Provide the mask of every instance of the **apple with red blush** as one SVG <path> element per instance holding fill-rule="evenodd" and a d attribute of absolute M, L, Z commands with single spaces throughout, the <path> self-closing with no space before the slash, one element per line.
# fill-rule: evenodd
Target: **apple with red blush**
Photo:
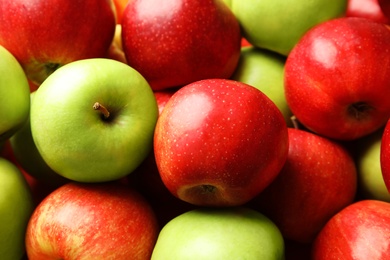
<path fill-rule="evenodd" d="M 288 128 L 289 150 L 287 159 L 281 171 L 274 181 L 250 203 L 253 208 L 267 215 L 279 228 L 285 238 L 300 243 L 310 244 L 329 219 L 339 211 L 354 201 L 357 188 L 357 174 L 354 160 L 345 147 L 338 143 L 329 139 L 304 130 Z"/>
<path fill-rule="evenodd" d="M 27 226 L 26 237 L 26 249 L 28 259 L 150 259 L 151 254 L 160 230 L 153 210 L 143 196 L 129 187 L 118 182 L 111 182 L 96 184 L 90 184 L 73 182 L 64 185 L 52 192 L 37 206 L 31 217 Z"/>
<path fill-rule="evenodd" d="M 320 232 L 313 244 L 312 251 L 312 260 L 325 260 L 334 259 L 343 260 L 351 259 L 360 260 L 375 259 L 379 260 L 386 259 L 390 259 L 390 203 L 377 200 L 360 200 L 348 206 L 333 216 Z"/>
<path fill-rule="evenodd" d="M 292 112 L 301 124 L 313 132 L 333 139 L 344 140 L 354 140 L 374 132 L 384 125 L 390 116 L 390 103 L 388 98 L 390 94 L 390 51 L 390 31 L 385 24 L 375 22 L 365 18 L 343 17 L 323 23 L 311 29 L 305 34 L 294 48 L 288 57 L 285 66 L 285 91 L 287 103 Z"/>
<path fill-rule="evenodd" d="M 223 79 L 210 79 L 197 81 L 182 87 L 171 97 L 158 119 L 155 130 L 154 143 L 154 150 L 157 167 L 164 184 L 173 195 L 189 203 L 200 206 L 213 206 L 217 207 L 242 205 L 258 194 L 275 179 L 286 160 L 288 151 L 288 137 L 286 123 L 279 109 L 264 93 L 254 87 L 238 81 Z"/>
<path fill-rule="evenodd" d="M 52 73 L 58 68 L 63 65 L 76 60 L 99 57 L 105 57 L 114 35 L 115 27 L 115 8 L 112 0 L 89 0 L 73 2 L 66 0 L 47 1 L 43 0 L 30 1 L 20 0 L 13 1 L 1 1 L 0 8 L 0 44 L 10 51 L 21 64 L 28 78 L 33 82 L 39 85 Z"/>
<path fill-rule="evenodd" d="M 382 137 L 380 149 L 380 165 L 382 172 L 382 176 L 386 187 L 389 193 L 390 191 L 390 119 L 389 119 L 385 126 L 384 131 L 382 135 Z"/>
<path fill-rule="evenodd" d="M 387 0 L 378 0 L 380 6 L 384 15 L 388 17 L 389 20 L 390 18 L 390 2 Z"/>
<path fill-rule="evenodd" d="M 229 78 L 234 71 L 240 57 L 241 37 L 240 26 L 235 16 L 224 2 L 211 0 L 202 1 L 196 0 L 171 0 L 167 1 L 151 0 L 133 0 L 128 3 L 124 11 L 122 19 L 122 39 L 124 52 L 129 65 L 138 71 L 147 79 L 153 90 L 159 90 L 174 87 L 180 87 L 198 80 L 213 78 Z"/>
<path fill-rule="evenodd" d="M 349 0 L 348 3 L 346 15 L 348 17 L 360 17 L 370 19 L 377 22 L 382 23 L 389 24 L 390 21 L 388 17 L 384 14 L 379 2 L 381 1 L 379 0 Z"/>

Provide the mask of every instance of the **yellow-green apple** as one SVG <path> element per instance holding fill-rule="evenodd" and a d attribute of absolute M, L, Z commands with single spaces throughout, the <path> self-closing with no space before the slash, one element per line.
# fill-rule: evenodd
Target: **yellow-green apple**
<path fill-rule="evenodd" d="M 280 54 L 251 46 L 252 47 L 243 47 L 241 50 L 241 54 L 239 62 L 235 71 L 231 78 L 232 79 L 251 85 L 259 89 L 271 99 L 280 110 L 284 117 L 288 126 L 292 126 L 292 122 L 291 120 L 292 114 L 287 104 L 284 91 L 284 66 L 286 58 Z"/>
<path fill-rule="evenodd" d="M 115 9 L 112 0 L 78 0 L 74 1 L 62 0 L 49 1 L 41 0 L 30 1 L 24 0 L 7 1 L 0 0 L 0 43 L 12 53 L 22 65 L 29 79 L 38 84 L 42 83 L 51 73 L 61 66 L 75 60 L 105 56 L 113 38 L 115 29 Z"/>
<path fill-rule="evenodd" d="M 121 62 L 109 59 L 96 58 L 75 61 L 61 67 L 48 77 L 35 93 L 31 108 L 30 122 L 33 139 L 40 154 L 49 167 L 62 176 L 75 181 L 88 182 L 99 182 L 119 179 L 131 173 L 146 157 L 152 151 L 154 130 L 158 115 L 158 109 L 156 100 L 148 83 L 136 70 Z"/>
<path fill-rule="evenodd" d="M 339 0 L 335 1 L 321 0 L 312 0 L 308 1 L 304 0 L 265 0 L 261 1 L 243 0 L 230 0 L 230 8 L 235 15 L 241 26 L 243 36 L 254 46 L 270 50 L 284 55 L 288 55 L 292 48 L 307 31 L 314 26 L 326 21 L 345 15 L 348 0 Z"/>
<path fill-rule="evenodd" d="M 357 188 L 357 176 L 355 163 L 351 155 L 341 144 L 307 131 L 293 128 L 288 128 L 289 150 L 287 159 L 282 170 L 273 182 L 251 202 L 252 207 L 268 216 L 279 228 L 286 239 L 302 243 L 311 243 L 319 232 L 330 218 L 339 211 L 354 201 Z"/>
<path fill-rule="evenodd" d="M 30 118 L 28 118 L 22 127 L 9 139 L 9 143 L 11 147 L 14 158 L 18 165 L 25 170 L 27 174 L 42 182 L 51 187 L 56 188 L 64 184 L 69 181 L 69 180 L 58 174 L 51 168 L 50 168 L 42 157 L 35 144 L 32 136 L 31 129 Z M 32 104 L 35 92 L 30 93 L 30 104 Z"/>
<path fill-rule="evenodd" d="M 0 45 L 0 71 L 1 75 L 0 80 L 0 95 L 1 99 L 0 110 L 0 143 L 2 143 L 14 134 L 23 124 L 28 118 L 30 107 L 30 100 L 29 96 L 30 90 L 26 76 L 21 66 L 13 55 L 6 49 Z"/>
<path fill-rule="evenodd" d="M 271 220 L 261 213 L 251 209 L 243 207 L 234 207 L 232 208 L 201 208 L 192 210 L 182 214 L 173 219 L 164 226 L 159 235 L 151 258 L 152 260 L 163 259 L 253 259 L 271 259 L 273 260 L 284 259 L 284 243 L 283 238 L 278 228 Z"/>
<path fill-rule="evenodd" d="M 155 130 L 154 143 L 154 151 L 157 165 L 161 178 L 170 192 L 179 198 L 195 205 L 208 206 L 232 206 L 241 205 L 251 199 L 271 183 L 278 174 L 287 157 L 288 149 L 288 139 L 286 123 L 280 111 L 272 101 L 261 91 L 247 84 L 233 80 L 221 79 L 207 79 L 194 82 L 177 90 L 168 102 L 158 119 Z"/>
<path fill-rule="evenodd" d="M 305 34 L 294 48 L 288 57 L 285 66 L 285 91 L 287 102 L 289 107 L 300 123 L 312 131 L 330 138 L 342 140 L 354 140 L 371 133 L 383 126 L 390 116 L 390 103 L 387 99 L 390 95 L 390 46 L 390 31 L 385 24 L 375 22 L 366 18 L 344 17 L 320 24 Z"/>
<path fill-rule="evenodd" d="M 233 13 L 222 1 L 208 0 L 204 1 L 196 0 L 166 0 L 162 2 L 158 0 L 132 0 L 128 4 L 123 14 L 122 23 L 122 33 L 123 47 L 128 64 L 137 70 L 148 80 L 153 90 L 159 90 L 172 87 L 180 87 L 198 80 L 213 78 L 230 78 L 238 62 L 240 54 L 241 36 L 239 24 Z"/>
<path fill-rule="evenodd" d="M 388 191 L 390 192 L 390 118 L 385 126 L 384 131 L 382 135 L 380 153 L 380 162 L 382 173 L 383 179 Z"/>
<path fill-rule="evenodd" d="M 126 185 L 118 182 L 96 183 L 82 183 L 72 182 L 62 186 L 51 193 L 37 206 L 28 223 L 26 234 L 26 248 L 28 259 L 35 259 L 150 259 L 151 254 L 160 230 L 153 210 L 143 196 Z"/>
<path fill-rule="evenodd" d="M 360 200 L 348 206 L 332 217 L 318 235 L 312 247 L 312 260 L 328 260 L 332 259 L 345 260 L 349 259 L 360 260 L 374 259 L 379 260 L 390 259 L 390 203 L 377 200 Z"/>
<path fill-rule="evenodd" d="M 369 135 L 359 139 L 353 142 L 353 146 L 355 155 L 354 155 L 357 168 L 358 176 L 358 193 L 359 199 L 372 199 L 385 201 L 390 202 L 390 194 L 387 189 L 383 177 L 381 167 L 380 159 L 381 141 L 383 133 L 383 127 L 375 132 Z"/>
<path fill-rule="evenodd" d="M 35 206 L 29 187 L 24 177 L 17 167 L 8 160 L 0 157 L 0 240 L 0 259 L 5 260 L 9 260 L 22 259 L 25 253 L 25 246 L 24 241 L 27 224 Z"/>
<path fill-rule="evenodd" d="M 346 15 L 348 17 L 361 17 L 373 20 L 374 21 L 387 24 L 390 22 L 389 18 L 385 15 L 384 14 L 382 9 L 379 3 L 380 0 L 348 0 L 348 3 Z"/>

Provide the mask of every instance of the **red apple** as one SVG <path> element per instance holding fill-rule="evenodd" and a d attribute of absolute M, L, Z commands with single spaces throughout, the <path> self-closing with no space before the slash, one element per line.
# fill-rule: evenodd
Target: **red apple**
<path fill-rule="evenodd" d="M 129 0 L 113 0 L 115 6 L 116 12 L 116 20 L 117 24 L 121 24 L 122 20 L 123 13 L 126 6 Z"/>
<path fill-rule="evenodd" d="M 390 31 L 385 24 L 378 23 L 364 18 L 344 17 L 320 24 L 306 33 L 294 48 L 288 57 L 285 66 L 285 90 L 287 103 L 295 116 L 305 127 L 321 135 L 340 140 L 353 140 L 371 133 L 383 126 L 390 116 Z"/>
<path fill-rule="evenodd" d="M 307 131 L 289 128 L 288 132 L 289 140 L 289 151 L 286 163 L 280 173 L 272 183 L 251 202 L 253 208 L 268 216 L 279 228 L 285 238 L 301 243 L 311 243 L 320 230 L 333 215 L 354 201 L 357 188 L 357 173 L 353 158 L 341 144 Z"/>
<path fill-rule="evenodd" d="M 155 130 L 154 145 L 155 158 L 161 178 L 170 192 L 177 197 L 194 205 L 209 206 L 228 206 L 241 205 L 251 199 L 272 182 L 279 172 L 286 160 L 288 149 L 287 127 L 281 112 L 267 96 L 256 88 L 241 82 L 223 79 L 210 79 L 195 82 L 185 86 L 176 91 L 166 105 L 157 122 Z"/>
<path fill-rule="evenodd" d="M 390 19 L 390 1 L 386 0 L 378 0 L 380 6 L 382 10 L 382 11 L 387 18 Z"/>
<path fill-rule="evenodd" d="M 349 0 L 348 3 L 346 15 L 348 17 L 361 17 L 370 19 L 374 21 L 382 23 L 389 24 L 390 21 L 388 17 L 384 14 L 382 9 L 379 3 L 381 1 L 379 0 Z M 386 0 L 386 3 L 390 1 Z"/>
<path fill-rule="evenodd" d="M 21 64 L 30 80 L 38 84 L 42 83 L 44 79 L 59 67 L 65 64 L 76 60 L 95 57 L 105 57 L 114 35 L 115 27 L 115 8 L 111 0 L 80 0 L 76 1 L 60 0 L 47 1 L 43 0 L 28 1 L 22 0 L 6 1 L 2 0 L 0 6 L 0 43 L 14 55 Z"/>
<path fill-rule="evenodd" d="M 382 136 L 380 151 L 380 164 L 384 181 L 388 191 L 390 192 L 390 119 L 389 119 L 384 129 Z"/>
<path fill-rule="evenodd" d="M 320 232 L 313 245 L 312 252 L 312 260 L 331 260 L 333 259 L 342 260 L 352 259 L 357 260 L 379 260 L 390 259 L 390 203 L 376 200 L 362 200 L 348 206 L 331 218 L 324 228 Z"/>
<path fill-rule="evenodd" d="M 228 78 L 232 75 L 239 60 L 241 43 L 241 36 L 239 24 L 231 10 L 221 1 L 208 0 L 204 1 L 196 0 L 134 0 L 129 2 L 123 14 L 122 27 L 123 48 L 129 65 L 139 71 L 149 82 L 153 90 L 159 90 L 172 87 L 180 87 L 198 80 L 210 78 Z"/>
<path fill-rule="evenodd" d="M 46 197 L 38 206 L 31 217 L 27 227 L 26 238 L 26 251 L 29 259 L 150 259 L 151 254 L 158 235 L 159 229 L 155 215 L 147 201 L 137 192 L 118 182 L 111 183 L 93 184 L 70 183 L 60 187 Z"/>
<path fill-rule="evenodd" d="M 154 91 L 154 94 L 156 99 L 159 110 L 159 114 L 161 114 L 166 104 L 172 96 L 177 90 L 178 89 L 164 89 L 166 90 Z"/>

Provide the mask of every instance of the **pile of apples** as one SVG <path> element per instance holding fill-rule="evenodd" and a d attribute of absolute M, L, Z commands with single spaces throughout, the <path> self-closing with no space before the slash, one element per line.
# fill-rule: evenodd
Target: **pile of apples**
<path fill-rule="evenodd" d="M 51 0 L 0 0 L 0 259 L 321 259 L 390 259 L 390 0 L 260 0 Z"/>

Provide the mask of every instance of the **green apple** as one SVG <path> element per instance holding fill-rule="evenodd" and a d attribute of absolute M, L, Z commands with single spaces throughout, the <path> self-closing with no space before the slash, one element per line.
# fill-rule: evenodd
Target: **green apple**
<path fill-rule="evenodd" d="M 286 58 L 282 55 L 267 50 L 254 47 L 243 47 L 241 50 L 241 54 L 239 62 L 233 75 L 231 78 L 233 79 L 253 86 L 261 91 L 271 99 L 279 109 L 285 119 L 288 126 L 292 126 L 292 119 L 291 121 L 292 113 L 287 104 L 284 92 L 284 66 Z"/>
<path fill-rule="evenodd" d="M 52 169 L 46 163 L 39 152 L 34 142 L 31 131 L 30 117 L 29 116 L 24 124 L 9 140 L 9 142 L 16 160 L 18 163 L 29 175 L 51 187 L 55 188 L 65 184 L 69 180 L 58 174 Z M 30 103 L 32 104 L 35 91 L 30 94 L 31 99 Z"/>
<path fill-rule="evenodd" d="M 320 23 L 334 18 L 344 16 L 346 12 L 348 0 L 339 0 L 335 1 L 323 0 L 257 0 L 231 0 L 230 8 L 236 16 L 241 26 L 243 35 L 252 45 L 274 51 L 286 56 L 307 30 Z"/>
<path fill-rule="evenodd" d="M 158 114 L 158 108 L 156 100 L 150 86 L 142 75 L 126 64 L 111 59 L 95 58 L 76 61 L 63 66 L 50 75 L 36 91 L 31 108 L 31 130 L 33 138 L 39 152 L 49 167 L 62 176 L 75 181 L 86 182 L 102 182 L 116 180 L 129 174 L 145 159 L 152 149 L 154 130 Z"/>
<path fill-rule="evenodd" d="M 372 199 L 385 201 L 390 203 L 390 194 L 387 189 L 383 178 L 382 173 L 380 161 L 380 156 L 381 142 L 383 131 L 383 127 L 375 132 L 356 141 L 355 145 L 356 155 L 355 159 L 358 171 L 358 175 L 360 196 L 365 199 Z"/>
<path fill-rule="evenodd" d="M 7 139 L 15 133 L 28 117 L 30 106 L 30 101 L 29 96 L 30 90 L 27 78 L 21 66 L 14 56 L 6 49 L 0 45 L 0 95 L 1 99 L 0 106 L 0 143 Z"/>
<path fill-rule="evenodd" d="M 179 215 L 167 223 L 161 230 L 151 257 L 152 260 L 168 259 L 172 260 L 179 259 L 248 259 L 265 259 L 269 260 L 278 259 L 284 259 L 284 240 L 278 228 L 272 221 L 262 214 L 254 210 L 243 207 L 234 207 L 232 208 L 198 208 Z"/>
<path fill-rule="evenodd" d="M 34 204 L 30 189 L 23 175 L 17 167 L 9 161 L 1 157 L 0 158 L 0 259 L 5 260 L 9 260 L 22 259 L 25 252 L 24 239 L 27 226 L 30 217 L 34 209 Z"/>

